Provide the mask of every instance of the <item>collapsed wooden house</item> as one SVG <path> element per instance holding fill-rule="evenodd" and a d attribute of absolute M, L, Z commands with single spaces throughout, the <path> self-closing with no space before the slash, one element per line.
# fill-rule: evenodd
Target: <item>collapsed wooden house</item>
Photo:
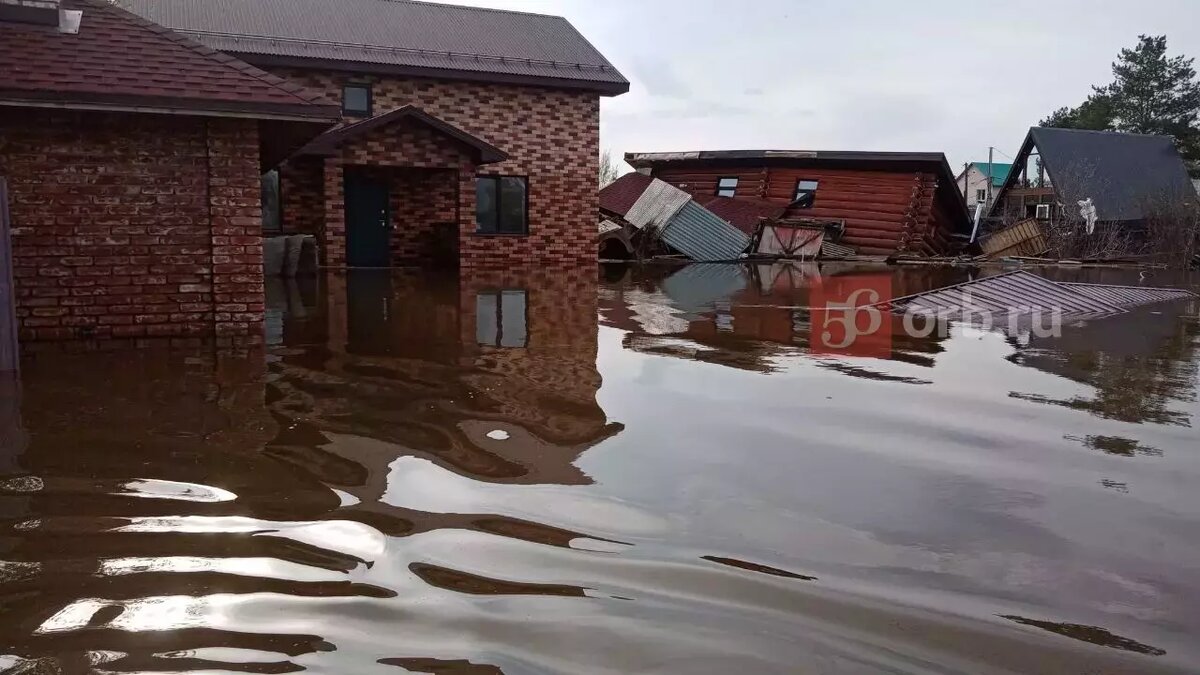
<path fill-rule="evenodd" d="M 943 153 L 913 153 L 750 150 L 667 153 L 627 153 L 624 160 L 644 175 L 658 178 L 690 193 L 698 202 L 719 213 L 710 203 L 716 199 L 774 204 L 784 211 L 775 217 L 840 221 L 845 225 L 843 243 L 866 255 L 905 253 L 944 255 L 958 250 L 970 235 L 971 224 L 963 197 L 956 188 L 952 172 Z"/>

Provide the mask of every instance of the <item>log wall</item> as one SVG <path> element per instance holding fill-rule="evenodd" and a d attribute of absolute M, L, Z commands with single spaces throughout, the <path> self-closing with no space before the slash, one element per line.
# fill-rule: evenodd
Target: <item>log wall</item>
<path fill-rule="evenodd" d="M 737 176 L 739 180 L 735 197 L 763 199 L 779 203 L 791 203 L 799 179 L 819 181 L 812 208 L 789 210 L 787 216 L 843 220 L 847 226 L 843 243 L 855 247 L 861 254 L 888 255 L 899 251 L 932 255 L 946 252 L 950 246 L 950 234 L 957 219 L 943 206 L 935 206 L 938 183 L 936 174 L 907 171 L 877 171 L 831 168 L 754 167 L 741 166 L 660 166 L 653 169 L 652 175 L 687 191 L 703 201 L 716 194 L 718 179 Z"/>

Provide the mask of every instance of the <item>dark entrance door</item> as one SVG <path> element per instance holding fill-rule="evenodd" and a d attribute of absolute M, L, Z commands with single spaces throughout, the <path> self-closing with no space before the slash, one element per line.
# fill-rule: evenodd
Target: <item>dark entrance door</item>
<path fill-rule="evenodd" d="M 359 172 L 347 171 L 345 175 L 345 201 L 347 265 L 357 267 L 390 267 L 390 257 L 389 243 L 392 227 L 390 222 L 388 185 L 383 181 Z"/>

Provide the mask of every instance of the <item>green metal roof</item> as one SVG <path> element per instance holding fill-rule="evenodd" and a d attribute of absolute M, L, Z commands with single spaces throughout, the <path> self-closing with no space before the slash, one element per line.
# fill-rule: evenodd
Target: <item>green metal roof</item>
<path fill-rule="evenodd" d="M 994 162 L 990 164 L 993 187 L 1002 188 L 1012 167 L 1012 163 L 998 163 Z M 973 162 L 972 165 L 978 169 L 985 176 L 989 175 L 989 163 L 985 162 Z"/>

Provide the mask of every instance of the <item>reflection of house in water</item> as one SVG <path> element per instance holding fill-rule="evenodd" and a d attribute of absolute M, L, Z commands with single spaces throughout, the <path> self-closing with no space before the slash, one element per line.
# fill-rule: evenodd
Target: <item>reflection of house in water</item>
<path fill-rule="evenodd" d="M 245 632 L 220 624 L 169 631 L 168 597 L 201 612 L 207 595 L 273 592 L 304 596 L 360 593 L 344 581 L 292 582 L 282 578 L 258 578 L 239 573 L 239 561 L 270 558 L 301 564 L 318 563 L 325 569 L 351 569 L 357 561 L 310 545 L 232 528 L 198 534 L 183 525 L 226 516 L 287 521 L 311 518 L 339 506 L 336 495 L 309 476 L 283 470 L 260 449 L 277 431 L 264 403 L 263 352 L 229 353 L 203 342 L 104 345 L 103 351 L 81 351 L 81 345 L 43 345 L 23 355 L 20 447 L 0 446 L 0 517 L 6 526 L 0 536 L 0 639 L 7 655 L 41 660 L 27 672 L 95 672 L 97 650 L 109 650 L 113 670 L 176 670 L 161 654 L 175 650 L 224 647 L 302 654 L 322 649 L 319 636 Z M 198 657 L 191 665 L 198 669 L 218 665 Z"/>
<path fill-rule="evenodd" d="M 897 296 L 937 287 L 956 279 L 957 271 L 927 268 L 896 270 L 866 270 L 847 265 L 819 266 L 815 263 L 780 262 L 746 265 L 695 264 L 676 270 L 627 270 L 624 278 L 610 281 L 601 292 L 602 324 L 626 331 L 624 347 L 637 351 L 714 363 L 741 369 L 768 372 L 775 370 L 771 358 L 810 351 L 811 345 L 814 293 L 833 278 L 852 276 L 864 279 L 886 279 Z M 892 328 L 890 359 L 932 366 L 932 356 L 941 350 L 938 337 L 910 338 L 897 323 Z M 869 376 L 866 370 L 841 371 L 847 374 Z"/>
<path fill-rule="evenodd" d="M 331 278 L 318 307 L 302 320 L 284 323 L 284 343 L 294 345 L 290 334 L 307 335 L 322 329 L 326 335 L 314 343 L 329 346 L 304 350 L 282 349 L 279 361 L 272 365 L 271 408 L 287 429 L 270 449 L 291 458 L 365 501 L 376 499 L 389 463 L 404 455 L 424 457 L 476 478 L 500 482 L 581 484 L 590 480 L 572 463 L 584 450 L 622 429 L 609 421 L 595 399 L 601 381 L 596 366 L 596 283 L 594 270 L 587 268 L 574 271 L 464 271 L 460 279 L 364 271 Z M 321 468 L 342 465 L 348 460 L 362 469 L 334 475 Z M 488 437 L 495 430 L 507 433 L 506 441 Z"/>
<path fill-rule="evenodd" d="M 1010 358 L 1015 362 L 1095 387 L 1093 398 L 1052 399 L 1029 393 L 1013 392 L 1010 396 L 1086 411 L 1100 417 L 1134 423 L 1147 422 L 1185 426 L 1191 426 L 1191 417 L 1171 404 L 1192 401 L 1198 373 L 1197 352 L 1200 348 L 1200 323 L 1196 318 L 1200 301 L 1149 307 L 1082 325 L 1064 327 L 1061 337 L 1033 337 Z"/>

